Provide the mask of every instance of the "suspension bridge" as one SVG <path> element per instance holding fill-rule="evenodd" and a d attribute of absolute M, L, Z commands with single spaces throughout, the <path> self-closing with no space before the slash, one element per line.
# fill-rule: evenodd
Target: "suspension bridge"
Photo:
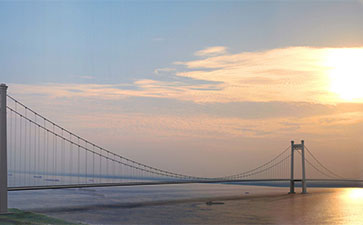
<path fill-rule="evenodd" d="M 298 145 L 293 142 L 273 158 L 252 169 L 221 177 L 203 177 L 183 174 L 162 169 L 133 160 L 111 151 L 81 137 L 43 116 L 8 94 L 6 84 L 0 84 L 0 91 L 0 213 L 6 213 L 8 208 L 8 191 L 17 191 L 66 188 L 104 187 L 119 186 L 152 185 L 198 183 L 230 183 L 259 184 L 263 185 L 270 184 L 285 184 L 290 187 L 290 193 L 295 193 L 295 183 L 301 184 L 302 193 L 307 193 L 307 183 L 318 182 L 353 182 L 359 186 L 363 181 L 356 179 L 347 179 L 335 173 L 318 160 L 302 141 Z M 309 178 L 305 172 L 309 172 Z M 295 157 L 296 153 L 300 157 Z"/>

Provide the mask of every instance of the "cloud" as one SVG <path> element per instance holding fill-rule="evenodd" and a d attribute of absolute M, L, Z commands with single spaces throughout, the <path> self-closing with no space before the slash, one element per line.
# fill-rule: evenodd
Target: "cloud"
<path fill-rule="evenodd" d="M 222 55 L 227 53 L 227 48 L 223 46 L 212 46 L 214 47 L 209 47 L 198 51 L 196 52 L 195 53 L 196 56 L 206 57 L 213 56 Z"/>
<path fill-rule="evenodd" d="M 135 113 L 144 112 L 152 113 L 151 109 L 155 108 L 155 114 L 162 113 L 165 106 L 167 115 L 171 117 L 176 114 L 181 114 L 193 117 L 197 115 L 206 116 L 210 122 L 215 118 L 236 118 L 234 122 L 244 128 L 245 133 L 268 135 L 273 132 L 293 129 L 303 131 L 311 124 L 323 124 L 327 127 L 338 127 L 347 124 L 354 124 L 362 110 L 361 105 L 349 104 L 341 104 L 336 94 L 331 92 L 329 88 L 329 66 L 326 62 L 326 58 L 332 53 L 337 54 L 344 49 L 336 48 L 290 47 L 256 52 L 245 52 L 207 57 L 179 63 L 185 68 L 157 68 L 154 73 L 163 73 L 174 78 L 184 78 L 163 80 L 153 79 L 141 79 L 130 83 L 110 84 L 57 84 L 53 83 L 41 84 L 10 84 L 10 93 L 15 93 L 18 98 L 27 98 L 31 103 L 35 99 L 47 99 L 51 102 L 56 100 L 60 105 L 59 101 L 69 102 L 78 99 L 87 99 L 93 102 L 127 102 L 124 108 L 133 107 Z M 240 134 L 241 129 L 229 129 L 226 133 Z M 136 107 L 135 99 L 144 99 L 142 106 Z M 257 132 L 253 125 L 257 121 L 256 126 L 262 125 L 262 129 Z M 297 118 L 303 118 L 297 121 L 299 126 L 285 125 L 294 123 Z M 264 124 L 267 120 L 271 122 L 271 128 Z M 311 125 L 312 131 L 320 130 L 315 128 Z M 114 107 L 108 106 L 110 110 L 115 111 Z M 152 104 L 145 104 L 145 102 L 155 102 Z M 363 51 L 362 47 L 356 50 Z M 283 121 L 283 117 L 288 121 Z"/>
<path fill-rule="evenodd" d="M 133 81 L 132 83 L 110 84 L 61 84 L 25 85 L 17 91 L 21 93 L 31 92 L 43 95 L 48 95 L 60 97 L 72 97 L 76 96 L 106 99 L 122 99 L 130 97 L 142 97 L 163 98 L 200 103 L 266 102 L 306 102 L 326 104 L 335 104 L 342 101 L 336 93 L 332 92 L 330 87 L 331 81 L 329 75 L 332 66 L 326 62 L 330 55 L 338 55 L 345 49 L 335 48 L 290 47 L 256 52 L 245 52 L 207 57 L 179 63 L 183 68 L 160 68 L 153 71 L 157 74 L 163 73 L 164 77 L 156 77 L 152 79 L 144 79 Z M 355 51 L 363 51 L 363 48 L 356 48 Z"/>
<path fill-rule="evenodd" d="M 290 48 L 275 49 L 257 52 L 244 52 L 233 54 L 207 57 L 203 59 L 194 60 L 183 62 L 177 62 L 177 64 L 185 66 L 190 71 L 178 72 L 177 76 L 187 77 L 193 79 L 220 82 L 221 91 L 200 94 L 208 94 L 208 101 L 220 101 L 224 102 L 233 101 L 301 101 L 314 102 L 333 103 L 339 101 L 337 94 L 332 92 L 330 87 L 331 83 L 329 72 L 335 65 L 330 65 L 327 63 L 330 55 L 343 53 L 346 49 L 337 48 L 288 47 Z M 363 48 L 357 48 L 354 50 L 363 52 Z M 195 101 L 206 101 L 201 98 Z"/>
<path fill-rule="evenodd" d="M 176 69 L 175 68 L 171 68 L 165 67 L 167 68 L 158 68 L 154 70 L 155 75 L 156 74 L 165 73 L 176 71 Z"/>
<path fill-rule="evenodd" d="M 205 139 L 231 140 L 237 138 L 275 138 L 309 137 L 310 141 L 317 140 L 347 139 L 351 139 L 361 132 L 356 126 L 363 126 L 363 104 L 350 103 L 331 105 L 289 102 L 241 102 L 219 103 L 207 103 L 201 104 L 193 102 L 177 101 L 172 99 L 155 97 L 117 97 L 90 95 L 85 87 L 79 87 L 66 85 L 58 87 L 51 86 L 37 93 L 32 92 L 32 86 L 9 85 L 17 98 L 27 105 L 67 127 L 79 129 L 86 133 L 90 130 L 98 130 L 104 135 L 109 136 L 129 138 L 170 138 L 170 140 Z M 87 89 L 99 89 L 104 91 L 109 89 L 104 87 L 93 86 Z M 39 95 L 39 93 L 48 93 L 48 95 Z"/>

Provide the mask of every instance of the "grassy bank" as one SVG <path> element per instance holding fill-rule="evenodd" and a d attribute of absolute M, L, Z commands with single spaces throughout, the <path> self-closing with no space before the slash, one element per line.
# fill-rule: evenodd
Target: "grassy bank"
<path fill-rule="evenodd" d="M 19 209 L 9 209 L 9 214 L 0 215 L 0 224 L 3 225 L 27 224 L 36 225 L 48 224 L 52 224 L 61 225 L 59 224 L 66 225 L 70 225 L 75 223 L 70 223 L 59 219 L 53 218 L 40 214 L 18 210 Z"/>

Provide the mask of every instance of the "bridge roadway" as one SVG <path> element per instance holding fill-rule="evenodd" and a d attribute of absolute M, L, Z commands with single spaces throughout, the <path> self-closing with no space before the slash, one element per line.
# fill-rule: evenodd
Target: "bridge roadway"
<path fill-rule="evenodd" d="M 138 186 L 161 185 L 182 184 L 205 183 L 248 183 L 271 182 L 289 182 L 291 179 L 256 179 L 234 180 L 216 180 L 210 179 L 212 180 L 195 180 L 173 181 L 147 182 L 138 182 L 116 183 L 100 183 L 80 184 L 58 185 L 28 186 L 8 187 L 8 191 L 18 191 L 35 190 L 56 189 L 79 188 L 105 187 L 129 186 Z M 363 180 L 338 179 L 337 179 L 306 179 L 307 182 L 341 182 L 362 183 Z M 301 182 L 301 179 L 295 179 L 294 182 Z"/>

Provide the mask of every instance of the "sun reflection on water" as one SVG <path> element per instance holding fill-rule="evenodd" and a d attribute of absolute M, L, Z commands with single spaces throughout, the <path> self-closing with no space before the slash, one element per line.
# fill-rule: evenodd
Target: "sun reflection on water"
<path fill-rule="evenodd" d="M 358 188 L 354 189 L 349 189 L 346 194 L 347 198 L 351 201 L 362 201 L 363 199 L 363 188 Z"/>
<path fill-rule="evenodd" d="M 334 215 L 341 218 L 341 220 L 339 224 L 351 225 L 362 224 L 363 218 L 362 212 L 363 192 L 363 188 L 349 188 L 344 191 L 341 195 L 341 200 L 336 203 L 339 203 L 335 206 L 339 209 L 338 213 L 339 211 L 340 216 Z"/>

